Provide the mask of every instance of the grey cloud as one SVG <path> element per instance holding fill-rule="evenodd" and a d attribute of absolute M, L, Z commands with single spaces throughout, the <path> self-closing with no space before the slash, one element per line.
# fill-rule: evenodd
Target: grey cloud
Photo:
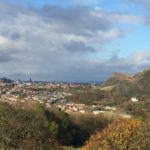
<path fill-rule="evenodd" d="M 20 34 L 16 32 L 17 33 L 13 32 L 3 32 L 5 33 L 1 32 L 1 35 L 4 37 L 15 41 L 20 39 L 21 37 L 21 35 Z"/>
<path fill-rule="evenodd" d="M 0 63 L 8 63 L 9 62 L 13 60 L 14 58 L 14 56 L 17 52 L 17 50 L 11 49 L 12 50 L 2 49 L 0 47 Z M 3 64 L 3 65 L 4 65 L 5 64 Z"/>
<path fill-rule="evenodd" d="M 146 25 L 150 25 L 150 17 L 145 17 L 145 23 Z"/>
<path fill-rule="evenodd" d="M 12 60 L 12 58 L 9 54 L 5 53 L 0 53 L 0 63 L 8 62 Z"/>
<path fill-rule="evenodd" d="M 42 8 L 44 9 L 41 12 L 45 18 L 47 21 L 47 19 L 52 22 L 56 22 L 61 24 L 64 29 L 60 32 L 73 32 L 77 34 L 83 34 L 90 35 L 90 32 L 92 32 L 100 30 L 109 30 L 112 26 L 112 22 L 101 12 L 97 13 L 97 11 L 96 10 L 85 7 L 76 6 L 74 7 L 64 8 L 60 6 L 54 6 L 48 5 Z"/>
<path fill-rule="evenodd" d="M 0 63 L 0 70 L 5 74 L 10 77 L 16 78 L 27 78 L 27 76 L 32 76 L 36 80 L 40 79 L 47 80 L 100 80 L 104 79 L 114 70 L 123 67 L 126 71 L 131 66 L 133 61 L 129 62 L 125 59 L 117 58 L 115 64 L 113 60 L 99 61 L 97 62 L 88 60 L 88 54 L 99 51 L 101 47 L 104 43 L 109 42 L 117 38 L 119 38 L 126 33 L 116 27 L 115 26 L 114 21 L 111 16 L 104 12 L 84 7 L 80 7 L 64 8 L 57 6 L 46 6 L 42 9 L 22 8 L 20 6 L 18 10 L 15 6 L 9 6 L 9 12 L 6 4 L 4 8 L 4 6 L 0 5 L 4 9 L 0 11 L 0 33 L 0 37 L 3 37 L 0 40 L 0 62 L 6 62 L 4 63 Z M 120 64 L 124 64 L 124 66 Z"/>
<path fill-rule="evenodd" d="M 77 53 L 75 52 L 82 54 L 82 53 L 85 54 L 87 52 L 95 52 L 96 51 L 93 47 L 87 46 L 82 42 L 71 41 L 70 43 L 66 44 L 65 45 L 65 49 L 69 50 L 70 52 Z"/>
<path fill-rule="evenodd" d="M 63 74 L 64 78 L 71 80 L 87 81 L 94 80 L 100 81 L 101 80 L 105 80 L 109 77 L 110 77 L 113 72 L 122 72 L 132 74 L 142 70 L 146 68 L 149 68 L 150 64 L 150 56 L 148 52 L 144 54 L 143 55 L 140 53 L 133 54 L 130 56 L 126 58 L 124 58 L 117 56 L 112 56 L 110 59 L 106 60 L 97 60 L 93 61 L 85 60 L 81 62 L 77 62 L 68 68 L 68 72 Z M 140 61 L 138 57 L 139 57 L 141 58 Z M 59 77 L 61 78 L 60 75 Z M 140 56 L 142 55 L 142 57 Z"/>

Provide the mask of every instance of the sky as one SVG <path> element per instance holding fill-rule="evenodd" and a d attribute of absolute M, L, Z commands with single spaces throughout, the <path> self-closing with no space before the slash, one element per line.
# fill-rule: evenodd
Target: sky
<path fill-rule="evenodd" d="M 111 76 L 113 72 L 120 72 L 127 73 L 131 75 L 146 69 L 150 68 L 150 0 L 0 0 L 0 77 L 5 77 L 17 80 L 28 80 L 31 76 L 32 80 L 47 81 L 78 81 L 82 82 L 93 81 L 102 81 L 107 79 Z"/>

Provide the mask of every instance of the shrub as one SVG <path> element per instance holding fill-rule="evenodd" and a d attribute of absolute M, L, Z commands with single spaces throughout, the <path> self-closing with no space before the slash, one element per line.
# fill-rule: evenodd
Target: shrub
<path fill-rule="evenodd" d="M 149 150 L 150 148 L 150 122 L 146 122 L 141 126 L 139 127 L 137 131 L 134 135 L 131 141 L 130 150 L 136 150 L 134 149 L 139 150 Z"/>
<path fill-rule="evenodd" d="M 0 104 L 0 144 L 2 148 L 7 149 L 22 149 L 26 150 L 33 149 L 40 149 L 49 150 L 52 146 L 52 148 L 57 149 L 57 145 L 56 141 L 51 135 L 47 128 L 44 125 L 44 118 L 36 112 L 34 111 L 27 111 L 15 108 L 12 107 L 7 104 Z"/>
<path fill-rule="evenodd" d="M 130 140 L 139 126 L 142 124 L 141 121 L 137 120 L 134 120 L 130 119 L 132 120 L 117 120 L 115 121 L 103 130 L 99 132 L 95 133 L 97 134 L 92 135 L 88 142 L 86 142 L 86 145 L 81 149 L 84 150 L 128 150 L 130 144 Z"/>

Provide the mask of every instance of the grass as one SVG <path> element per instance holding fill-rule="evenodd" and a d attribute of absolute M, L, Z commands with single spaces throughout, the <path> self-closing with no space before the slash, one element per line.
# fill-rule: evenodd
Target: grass
<path fill-rule="evenodd" d="M 79 148 L 67 147 L 63 147 L 63 150 L 81 150 Z"/>

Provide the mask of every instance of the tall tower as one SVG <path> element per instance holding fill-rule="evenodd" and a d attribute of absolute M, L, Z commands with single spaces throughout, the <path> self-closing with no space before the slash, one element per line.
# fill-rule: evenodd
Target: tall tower
<path fill-rule="evenodd" d="M 29 82 L 32 83 L 32 81 L 31 76 Z"/>

